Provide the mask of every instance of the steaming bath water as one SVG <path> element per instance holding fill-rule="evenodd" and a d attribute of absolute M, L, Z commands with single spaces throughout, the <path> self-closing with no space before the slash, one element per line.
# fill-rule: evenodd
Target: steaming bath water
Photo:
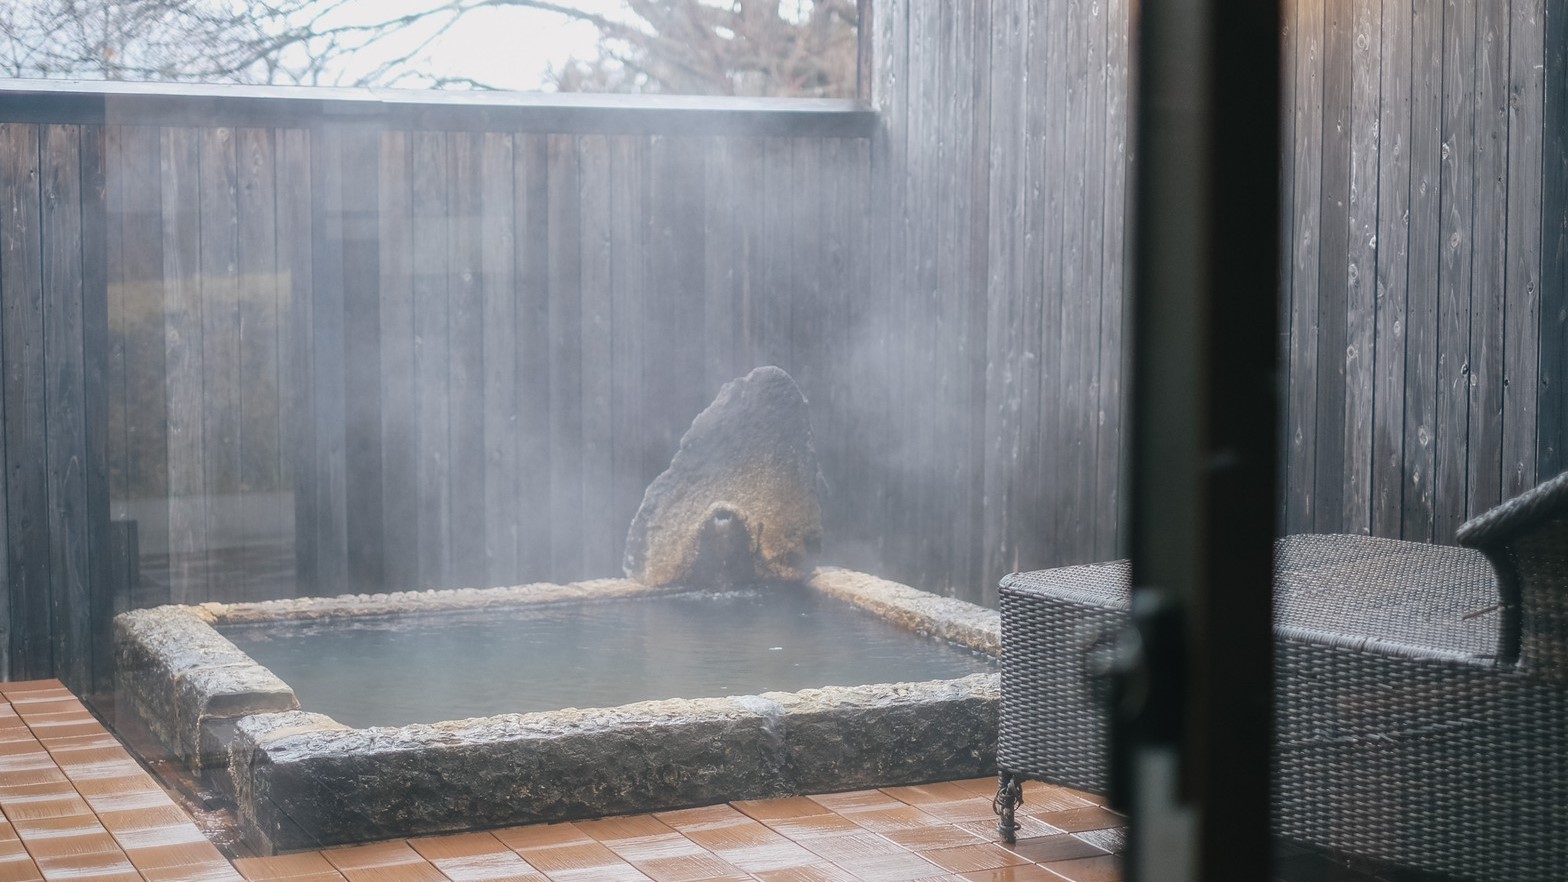
<path fill-rule="evenodd" d="M 829 686 L 949 679 L 997 669 L 993 659 L 970 650 L 915 635 L 851 605 L 797 584 L 768 584 L 721 592 L 691 592 L 642 598 L 556 604 L 473 613 L 454 613 L 222 627 L 225 636 L 292 686 L 304 707 L 354 727 L 388 726 L 575 707 L 608 707 L 649 699 L 716 697 Z"/>

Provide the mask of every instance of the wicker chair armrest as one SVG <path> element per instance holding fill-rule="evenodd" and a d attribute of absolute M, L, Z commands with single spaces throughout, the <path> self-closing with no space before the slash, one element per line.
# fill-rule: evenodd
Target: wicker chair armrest
<path fill-rule="evenodd" d="M 1503 616 L 1500 662 L 1518 664 L 1523 668 L 1568 684 L 1568 472 L 1563 473 L 1463 524 L 1456 533 L 1457 543 L 1483 552 L 1496 573 Z"/>
<path fill-rule="evenodd" d="M 1568 517 L 1568 470 L 1521 495 L 1498 505 L 1461 525 L 1456 532 L 1457 544 L 1485 551 L 1490 547 L 1500 547 L 1548 526 L 1554 521 Z"/>

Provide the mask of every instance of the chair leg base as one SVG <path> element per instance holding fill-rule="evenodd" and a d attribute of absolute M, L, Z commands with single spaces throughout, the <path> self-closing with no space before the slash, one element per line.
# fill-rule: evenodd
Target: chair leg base
<path fill-rule="evenodd" d="M 1003 772 L 999 776 L 998 792 L 993 801 L 993 811 L 999 816 L 998 832 L 1003 842 L 1010 845 L 1016 843 L 1016 810 L 1022 803 L 1021 778 L 1013 773 Z"/>

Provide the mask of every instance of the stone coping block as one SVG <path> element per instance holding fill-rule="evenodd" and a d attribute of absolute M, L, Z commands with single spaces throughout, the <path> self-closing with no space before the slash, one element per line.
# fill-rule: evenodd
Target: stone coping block
<path fill-rule="evenodd" d="M 858 606 L 910 631 L 948 641 L 999 658 L 1002 654 L 1000 612 L 953 598 L 940 596 L 864 573 L 831 567 L 817 568 L 807 583 L 815 589 Z"/>
<path fill-rule="evenodd" d="M 300 707 L 289 687 L 214 630 L 222 624 L 512 607 L 523 604 L 576 602 L 677 591 L 617 579 L 575 583 L 170 607 L 126 613 L 115 619 L 120 695 L 166 746 L 193 767 L 202 767 L 235 801 L 242 833 L 251 847 L 265 853 L 389 838 L 660 810 L 755 798 L 983 776 L 994 771 L 999 674 L 978 674 L 953 680 L 812 689 L 720 698 L 679 699 L 403 726 L 354 729 Z M 1000 618 L 992 611 L 846 570 L 818 570 L 807 583 L 917 632 L 998 655 Z"/>

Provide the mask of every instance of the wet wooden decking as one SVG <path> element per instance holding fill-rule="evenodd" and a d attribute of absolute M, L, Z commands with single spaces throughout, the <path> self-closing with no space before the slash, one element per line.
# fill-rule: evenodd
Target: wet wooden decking
<path fill-rule="evenodd" d="M 1117 879 L 1123 820 L 1089 795 L 1033 783 L 1028 787 L 1019 844 L 1007 848 L 995 842 L 991 779 L 736 803 L 652 814 L 403 840 L 270 857 L 226 857 L 163 788 L 58 680 L 0 684 L 0 868 L 0 882 L 489 882 L 689 882 L 743 880 L 770 882 L 950 882 L 986 880 L 1099 882 Z"/>
<path fill-rule="evenodd" d="M 391 841 L 269 857 L 231 856 L 212 843 L 174 796 L 59 681 L 0 682 L 0 882 L 738 882 L 1112 882 L 1120 879 L 1126 822 L 1094 795 L 1033 782 L 1026 783 L 1017 845 L 998 843 L 990 804 L 995 782 L 988 778 L 914 786 L 751 801 L 657 813 Z M 1285 855 L 1281 872 L 1292 882 L 1349 882 L 1379 878 L 1309 854 Z"/>

